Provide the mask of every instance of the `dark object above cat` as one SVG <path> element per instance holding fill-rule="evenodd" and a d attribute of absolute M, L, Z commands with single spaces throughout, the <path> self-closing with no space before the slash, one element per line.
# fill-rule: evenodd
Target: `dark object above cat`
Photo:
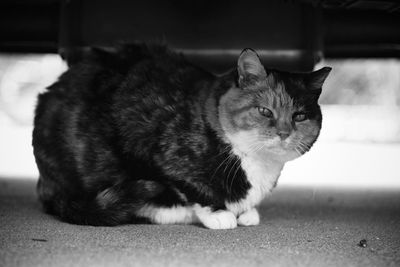
<path fill-rule="evenodd" d="M 257 225 L 260 220 L 256 207 L 275 185 L 285 163 L 298 157 L 309 150 L 319 135 L 322 118 L 318 100 L 323 83 L 331 69 L 326 67 L 311 73 L 291 73 L 265 69 L 254 50 L 246 49 L 241 53 L 236 68 L 227 74 L 218 77 L 187 62 L 183 57 L 162 46 L 128 45 L 111 52 L 95 50 L 81 62 L 74 65 L 66 72 L 38 98 L 33 135 L 33 148 L 40 174 L 37 188 L 39 197 L 46 211 L 70 223 L 96 225 L 113 225 L 143 222 L 163 224 L 188 223 L 200 223 L 208 228 L 217 229 L 234 228 L 238 225 Z"/>

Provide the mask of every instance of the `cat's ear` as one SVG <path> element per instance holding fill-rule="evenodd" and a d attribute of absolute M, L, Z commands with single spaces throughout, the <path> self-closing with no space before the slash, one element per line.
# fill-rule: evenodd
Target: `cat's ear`
<path fill-rule="evenodd" d="M 311 90 L 321 91 L 322 87 L 332 68 L 328 67 L 325 67 L 310 73 L 306 75 L 305 80 L 306 87 L 310 89 Z"/>
<path fill-rule="evenodd" d="M 252 85 L 256 85 L 257 83 L 262 81 L 266 79 L 266 72 L 256 52 L 249 48 L 245 48 L 242 52 L 239 57 L 237 65 L 238 75 L 238 82 L 240 87 L 244 87 Z"/>

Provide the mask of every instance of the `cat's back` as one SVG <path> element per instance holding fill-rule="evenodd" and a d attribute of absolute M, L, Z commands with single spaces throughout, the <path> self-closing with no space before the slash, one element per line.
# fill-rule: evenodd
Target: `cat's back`
<path fill-rule="evenodd" d="M 98 101 L 102 99 L 109 99 L 122 87 L 129 87 L 129 94 L 135 93 L 135 89 L 146 87 L 148 92 L 162 94 L 166 93 L 170 94 L 175 92 L 184 91 L 191 91 L 197 81 L 213 79 L 213 75 L 190 63 L 180 54 L 172 51 L 165 46 L 156 44 L 151 45 L 145 44 L 130 44 L 108 49 L 93 48 L 80 54 L 80 60 L 70 65 L 68 70 L 61 76 L 57 82 L 48 87 L 48 93 L 53 93 L 65 99 L 79 99 L 88 100 L 95 99 Z M 156 90 L 161 87 L 163 90 Z"/>
<path fill-rule="evenodd" d="M 157 123 L 174 118 L 179 113 L 187 112 L 189 106 L 198 101 L 197 97 L 202 89 L 200 85 L 202 81 L 214 79 L 213 75 L 187 62 L 182 55 L 171 51 L 165 46 L 159 45 L 133 44 L 107 50 L 94 48 L 83 55 L 82 60 L 70 66 L 68 70 L 44 93 L 39 96 L 35 114 L 33 143 L 35 147 L 67 147 L 67 150 L 75 151 L 82 136 L 97 136 L 102 139 L 111 137 L 115 132 L 124 130 L 120 126 L 126 126 L 131 130 L 146 125 L 148 129 L 153 129 Z M 126 118 L 130 118 L 130 122 L 126 122 Z"/>
<path fill-rule="evenodd" d="M 188 63 L 179 55 L 169 51 L 165 46 L 157 45 L 133 44 L 131 45 L 125 45 L 111 49 L 104 49 L 92 48 L 88 51 L 80 54 L 80 60 L 71 64 L 66 72 L 62 74 L 56 82 L 47 88 L 47 91 L 39 96 L 36 111 L 36 116 L 35 125 L 43 116 L 46 121 L 51 121 L 53 117 L 60 117 L 60 113 L 68 114 L 77 109 L 97 107 L 97 111 L 100 112 L 102 107 L 110 106 L 112 100 L 119 97 L 115 94 L 127 93 L 131 95 L 141 94 L 140 90 L 146 87 L 147 93 L 154 94 L 159 94 L 164 92 L 156 89 L 160 87 L 168 88 L 168 81 L 176 84 L 180 84 L 180 79 L 185 76 L 184 70 L 188 69 Z M 175 90 L 179 90 L 179 86 L 172 86 Z"/>

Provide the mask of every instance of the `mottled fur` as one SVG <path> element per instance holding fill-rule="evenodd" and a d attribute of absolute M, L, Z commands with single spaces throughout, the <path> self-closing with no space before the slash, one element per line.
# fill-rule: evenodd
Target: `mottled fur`
<path fill-rule="evenodd" d="M 113 225 L 142 222 L 165 223 L 201 223 L 207 227 L 217 229 L 258 224 L 259 217 L 255 207 L 273 187 L 285 162 L 299 156 L 309 149 L 317 138 L 321 125 L 321 114 L 317 101 L 324 80 L 329 72 L 328 68 L 309 74 L 295 74 L 264 69 L 254 51 L 245 49 L 238 61 L 238 68 L 219 78 L 189 63 L 180 55 L 176 54 L 161 46 L 129 45 L 120 48 L 113 52 L 94 50 L 81 62 L 74 65 L 38 98 L 33 135 L 34 152 L 39 170 L 38 195 L 46 211 L 70 223 L 97 225 Z M 267 118 L 259 113 L 259 107 L 265 107 L 273 112 L 274 118 Z M 295 112 L 304 112 L 308 118 L 301 122 L 293 122 Z M 283 139 L 281 134 L 283 130 L 289 134 Z"/>

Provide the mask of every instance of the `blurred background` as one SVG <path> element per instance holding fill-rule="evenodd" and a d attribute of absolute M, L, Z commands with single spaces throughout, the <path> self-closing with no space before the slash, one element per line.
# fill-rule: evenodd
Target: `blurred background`
<path fill-rule="evenodd" d="M 315 1 L 246 1 L 245 8 L 240 1 L 192 1 L 188 2 L 176 0 L 164 2 L 152 0 L 140 3 L 125 1 L 61 1 L 53 0 L 19 1 L 3 0 L 0 7 L 0 177 L 28 178 L 37 179 L 38 174 L 31 147 L 32 120 L 37 94 L 44 91 L 70 64 L 74 64 L 90 46 L 109 47 L 120 42 L 146 41 L 167 43 L 174 49 L 183 53 L 192 61 L 216 73 L 222 72 L 234 66 L 237 57 L 243 48 L 252 47 L 258 51 L 266 67 L 297 71 L 309 71 L 324 66 L 332 66 L 333 70 L 325 83 L 320 100 L 324 118 L 321 136 L 310 152 L 298 160 L 288 163 L 280 180 L 280 184 L 314 186 L 400 188 L 400 26 L 400 5 L 395 1 Z"/>

